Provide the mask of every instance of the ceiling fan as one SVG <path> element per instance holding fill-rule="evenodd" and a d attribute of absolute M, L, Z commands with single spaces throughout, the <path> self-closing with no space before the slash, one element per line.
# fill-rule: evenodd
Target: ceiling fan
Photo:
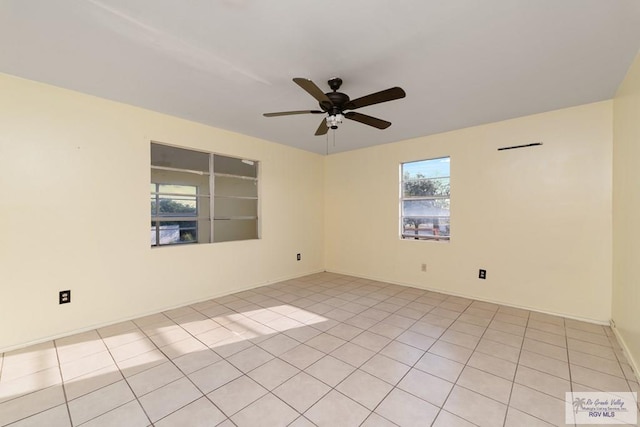
<path fill-rule="evenodd" d="M 315 133 L 316 136 L 325 135 L 329 128 L 336 129 L 344 118 L 362 123 L 380 129 L 385 129 L 390 126 L 391 122 L 356 112 L 345 110 L 354 110 L 367 106 L 403 98 L 407 95 L 401 87 L 395 87 L 358 98 L 354 100 L 350 100 L 349 96 L 338 91 L 343 82 L 341 78 L 334 77 L 327 81 L 332 92 L 324 93 L 312 80 L 304 78 L 296 78 L 292 80 L 318 101 L 321 110 L 307 110 L 267 113 L 262 114 L 266 117 L 271 117 L 302 114 L 327 114 L 320 124 Z"/>

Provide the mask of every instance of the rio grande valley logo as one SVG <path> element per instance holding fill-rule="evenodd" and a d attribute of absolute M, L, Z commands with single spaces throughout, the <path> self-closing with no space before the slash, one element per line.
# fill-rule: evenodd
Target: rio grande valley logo
<path fill-rule="evenodd" d="M 630 423 L 635 424 L 637 421 L 637 393 L 625 392 L 567 392 L 565 395 L 565 422 L 569 424 L 625 424 Z"/>

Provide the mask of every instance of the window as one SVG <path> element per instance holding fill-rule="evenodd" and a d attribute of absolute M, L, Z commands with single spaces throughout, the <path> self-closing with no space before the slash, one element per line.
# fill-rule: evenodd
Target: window
<path fill-rule="evenodd" d="M 403 163 L 401 167 L 401 238 L 405 239 L 428 240 L 439 240 L 448 241 L 450 237 L 450 157 Z"/>
<path fill-rule="evenodd" d="M 179 185 L 151 183 L 151 213 L 152 217 L 151 246 L 159 245 L 185 243 L 194 243 L 198 241 L 197 234 L 197 214 L 198 210 L 197 193 L 197 187 L 189 185 Z"/>
<path fill-rule="evenodd" d="M 197 243 L 204 243 L 254 239 L 258 239 L 258 162 L 151 143 L 151 246 L 158 246 Z"/>

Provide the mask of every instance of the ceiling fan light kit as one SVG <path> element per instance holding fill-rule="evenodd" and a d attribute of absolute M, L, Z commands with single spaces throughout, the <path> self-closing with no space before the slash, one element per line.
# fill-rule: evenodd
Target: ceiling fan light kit
<path fill-rule="evenodd" d="M 401 87 L 395 87 L 367 95 L 353 100 L 346 94 L 338 91 L 343 83 L 342 79 L 335 77 L 328 80 L 328 84 L 332 91 L 325 93 L 310 79 L 302 78 L 294 78 L 293 81 L 318 101 L 321 110 L 303 110 L 269 113 L 262 114 L 266 117 L 272 117 L 303 114 L 327 114 L 315 132 L 315 136 L 325 135 L 329 128 L 336 130 L 344 119 L 353 120 L 378 129 L 385 129 L 390 126 L 391 122 L 356 112 L 345 110 L 353 110 L 367 106 L 403 98 L 407 95 Z"/>
<path fill-rule="evenodd" d="M 337 125 L 342 123 L 344 117 L 342 114 L 338 113 L 339 114 L 332 115 L 328 115 L 326 118 L 326 123 L 327 127 L 333 129 L 337 129 L 338 127 Z"/>

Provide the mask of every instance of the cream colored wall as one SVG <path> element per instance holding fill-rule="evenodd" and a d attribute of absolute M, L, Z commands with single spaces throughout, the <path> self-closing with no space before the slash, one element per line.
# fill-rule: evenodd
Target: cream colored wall
<path fill-rule="evenodd" d="M 611 225 L 612 102 L 602 102 L 391 144 L 324 157 L 137 108 L 0 74 L 0 223 L 3 231 L 0 240 L 0 351 L 32 342 L 194 301 L 320 270 L 338 271 L 603 322 L 611 317 L 612 236 Z M 151 249 L 148 242 L 149 144 L 151 140 L 260 161 L 262 240 Z M 452 162 L 452 242 L 401 241 L 398 237 L 398 167 L 401 162 L 450 155 Z M 637 283 L 630 266 L 635 252 L 624 255 L 636 242 L 625 234 L 640 203 L 629 214 L 623 212 L 636 196 L 619 176 L 637 155 L 629 141 L 638 140 L 638 128 L 631 119 L 638 110 L 638 63 L 616 99 L 617 194 L 625 194 L 625 209 L 616 209 L 617 253 L 614 317 L 638 355 Z M 496 147 L 542 141 L 542 147 L 496 152 Z M 58 306 L 57 292 L 71 288 L 74 302 Z M 488 280 L 477 280 L 477 268 L 487 268 Z M 420 272 L 421 263 L 428 263 L 428 272 Z M 301 262 L 294 261 L 297 252 L 304 254 Z"/>
<path fill-rule="evenodd" d="M 55 336 L 282 279 L 323 270 L 323 157 L 299 150 L 101 99 L 0 74 L 0 289 L 0 351 Z M 262 240 L 150 249 L 149 243 L 150 140 L 260 161 L 261 211 Z M 72 304 L 57 305 L 58 290 L 72 289 Z M 302 261 L 296 262 L 295 253 L 303 253 Z"/>
<path fill-rule="evenodd" d="M 625 79 L 619 88 L 614 100 L 613 197 L 613 242 L 613 311 L 612 316 L 616 326 L 615 330 L 626 349 L 635 366 L 636 373 L 640 372 L 640 271 L 637 266 L 640 258 L 640 54 L 630 69 Z"/>
<path fill-rule="evenodd" d="M 612 239 L 611 231 L 612 102 L 607 101 L 329 156 L 326 162 L 325 184 L 326 270 L 404 284 L 601 322 L 609 322 L 611 310 Z M 451 243 L 399 240 L 399 163 L 404 162 L 451 155 Z M 543 146 L 498 152 L 496 148 L 541 141 Z M 479 267 L 487 270 L 487 280 L 477 279 Z M 421 263 L 427 263 L 427 273 L 421 272 Z"/>

